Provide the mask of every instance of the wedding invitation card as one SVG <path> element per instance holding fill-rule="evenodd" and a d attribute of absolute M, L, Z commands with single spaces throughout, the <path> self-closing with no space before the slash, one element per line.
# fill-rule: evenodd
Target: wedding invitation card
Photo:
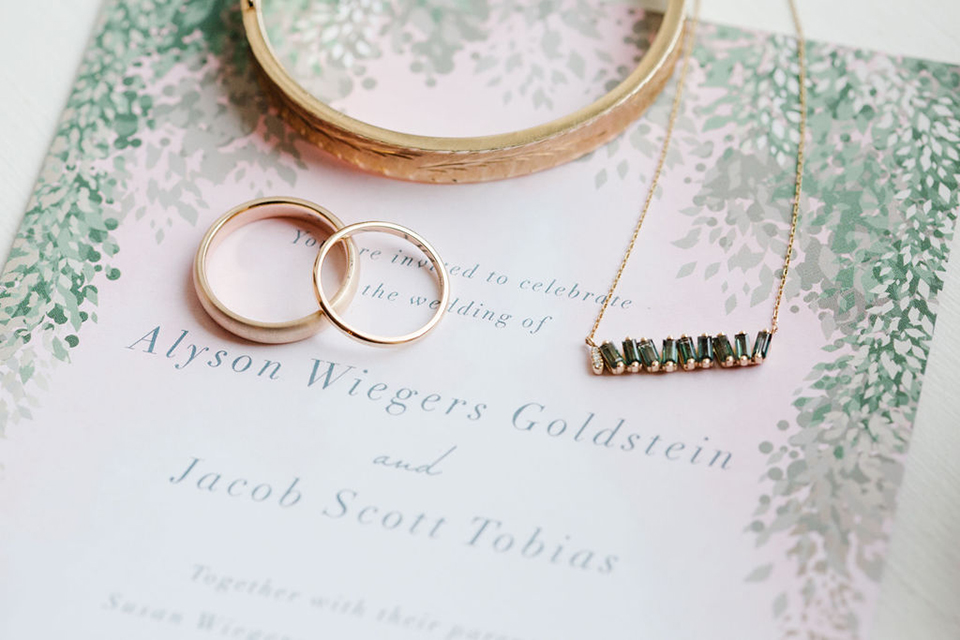
<path fill-rule="evenodd" d="M 947 65 L 809 42 L 809 135 L 797 249 L 769 359 L 761 366 L 655 375 L 592 376 L 584 343 L 628 242 L 659 152 L 676 80 L 623 136 L 578 161 L 532 176 L 478 185 L 420 185 L 366 174 L 325 155 L 281 122 L 259 86 L 235 3 L 107 0 L 0 283 L 0 632 L 3 638 L 407 638 L 447 640 L 864 637 L 872 620 L 958 207 L 960 70 Z M 634 255 L 597 335 L 602 339 L 748 331 L 768 326 L 789 228 L 799 118 L 796 45 L 794 39 L 702 23 L 667 165 Z M 310 12 L 267 14 L 278 55 L 300 75 L 321 77 L 323 98 L 352 116 L 415 133 L 474 135 L 526 127 L 581 107 L 627 74 L 659 20 L 624 3 L 364 2 L 312 3 Z M 371 349 L 330 328 L 295 345 L 255 345 L 224 332 L 201 310 L 190 279 L 193 257 L 204 230 L 227 209 L 263 195 L 289 195 L 317 202 L 345 221 L 388 220 L 417 229 L 438 249 L 450 271 L 452 295 L 439 329 L 417 343 L 393 349 Z M 309 275 L 322 236 L 289 222 L 267 221 L 243 228 L 223 243 L 211 264 L 213 287 L 232 308 L 263 320 L 289 319 L 317 308 Z M 367 234 L 358 237 L 361 284 L 346 316 L 368 329 L 401 334 L 431 315 L 439 300 L 429 264 L 411 245 Z M 292 23 L 317 38 L 284 40 Z M 323 281 L 333 291 L 339 276 L 334 259 Z"/>

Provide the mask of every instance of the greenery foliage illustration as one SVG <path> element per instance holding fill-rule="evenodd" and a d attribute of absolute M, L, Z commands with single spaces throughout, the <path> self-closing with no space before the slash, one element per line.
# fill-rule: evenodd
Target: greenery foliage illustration
<path fill-rule="evenodd" d="M 957 214 L 960 170 L 960 71 L 952 66 L 810 43 L 810 139 L 796 268 L 788 282 L 786 312 L 815 312 L 824 334 L 810 341 L 823 355 L 795 398 L 795 412 L 770 429 L 788 432 L 789 446 L 758 445 L 768 464 L 749 533 L 770 559 L 745 578 L 761 582 L 786 565 L 792 587 L 774 596 L 770 605 L 788 637 L 807 635 L 811 629 L 830 637 L 859 637 L 862 579 L 878 580 L 936 316 L 936 306 Z M 120 272 L 115 265 L 119 225 L 137 225 L 161 243 L 174 225 L 196 225 L 207 184 L 251 184 L 255 167 L 259 189 L 295 184 L 299 170 L 308 168 L 297 151 L 297 136 L 269 109 L 255 78 L 235 2 L 107 1 L 0 282 L 0 437 L 8 426 L 31 418 L 55 366 L 67 362 Z M 694 254 L 702 247 L 720 248 L 723 261 L 686 263 L 677 276 L 723 281 L 727 311 L 771 302 L 789 223 L 796 144 L 797 94 L 795 41 L 704 24 L 666 172 L 686 170 L 700 187 L 686 214 L 691 231 L 673 244 Z M 386 55 L 407 56 L 413 72 L 431 86 L 461 63 L 503 95 L 504 103 L 523 98 L 549 109 L 552 86 L 585 73 L 607 89 L 629 71 L 603 58 L 601 36 L 591 29 L 598 12 L 621 11 L 632 23 L 638 53 L 646 46 L 657 19 L 624 9 L 623 2 L 478 0 L 378 0 L 298 2 L 302 11 L 268 17 L 268 27 L 295 68 L 322 75 L 329 100 L 376 86 L 365 65 Z M 658 151 L 655 136 L 665 124 L 670 100 L 660 99 L 639 122 L 597 154 L 605 159 L 593 180 L 598 190 L 618 178 L 632 180 Z M 551 64 L 540 67 L 512 45 L 490 39 L 499 27 L 515 20 L 540 31 L 534 45 Z M 319 36 L 320 49 L 298 58 L 296 43 L 275 34 L 291 26 Z M 588 54 L 565 43 L 568 36 L 599 42 Z M 788 559 L 769 557 L 785 545 Z M 147 184 L 132 179 L 141 172 L 151 175 Z"/>
<path fill-rule="evenodd" d="M 49 368 L 70 359 L 70 350 L 80 343 L 83 324 L 96 320 L 100 287 L 122 276 L 111 260 L 120 250 L 113 232 L 130 218 L 146 225 L 159 243 L 167 229 L 178 223 L 195 224 L 205 185 L 243 180 L 251 163 L 275 175 L 278 184 L 293 184 L 300 161 L 293 143 L 296 137 L 269 109 L 257 86 L 240 25 L 239 12 L 233 4 L 212 1 L 181 4 L 142 0 L 135 2 L 108 2 L 104 7 L 49 152 L 0 282 L 0 436 L 8 424 L 30 417 L 36 399 L 32 389 L 45 389 Z M 145 189 L 134 189 L 131 178 L 138 167 L 158 168 Z"/>
<path fill-rule="evenodd" d="M 812 43 L 809 49 L 809 150 L 806 160 L 797 264 L 785 292 L 792 313 L 804 305 L 821 320 L 823 361 L 814 368 L 794 402 L 797 412 L 776 425 L 789 433 L 789 445 L 777 448 L 768 440 L 758 445 L 769 461 L 754 519 L 748 527 L 761 545 L 775 539 L 788 542 L 797 577 L 797 589 L 779 593 L 771 604 L 789 638 L 820 629 L 828 637 L 859 637 L 858 611 L 864 595 L 858 590 L 859 578 L 879 579 L 935 320 L 936 304 L 957 215 L 960 172 L 960 71 L 949 66 Z M 724 144 L 705 151 L 701 141 L 680 137 L 679 155 L 711 157 L 711 165 L 700 165 L 702 186 L 686 214 L 691 217 L 691 232 L 674 243 L 682 248 L 717 247 L 726 255 L 726 264 L 689 262 L 677 277 L 726 275 L 727 314 L 740 305 L 770 304 L 776 289 L 778 261 L 786 249 L 796 163 L 798 103 L 796 43 L 788 37 L 758 39 L 735 29 L 707 26 L 696 55 L 703 91 L 688 102 L 685 115 L 701 123 L 695 130 L 724 132 Z M 764 581 L 775 568 L 771 561 L 747 576 L 750 581 Z"/>

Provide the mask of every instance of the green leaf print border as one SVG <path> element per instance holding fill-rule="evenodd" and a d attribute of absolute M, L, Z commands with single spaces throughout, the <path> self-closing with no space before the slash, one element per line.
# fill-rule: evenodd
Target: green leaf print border
<path fill-rule="evenodd" d="M 122 222 L 145 224 L 158 243 L 175 223 L 195 224 L 204 199 L 202 185 L 242 181 L 249 166 L 256 165 L 289 186 L 296 181 L 295 166 L 304 167 L 295 146 L 296 138 L 268 108 L 256 81 L 243 36 L 238 4 L 211 0 L 186 3 L 141 0 L 105 2 L 21 225 L 0 282 L 0 438 L 9 425 L 32 417 L 37 391 L 46 390 L 49 372 L 60 362 L 68 362 L 86 324 L 96 322 L 100 286 L 122 276 L 111 260 L 120 251 L 114 232 Z M 163 175 L 151 179 L 143 194 L 126 187 L 136 166 L 143 163 L 149 168 L 164 167 Z M 185 79 L 178 69 L 200 74 Z M 266 142 L 271 150 L 261 152 L 256 143 Z M 202 121 L 204 128 L 187 126 Z"/>
<path fill-rule="evenodd" d="M 788 434 L 784 447 L 765 440 L 757 447 L 768 463 L 753 520 L 746 527 L 761 547 L 772 540 L 788 544 L 787 559 L 759 565 L 744 579 L 764 583 L 778 566 L 793 567 L 793 587 L 774 595 L 771 605 L 786 637 L 860 637 L 864 595 L 858 585 L 879 580 L 936 317 L 936 307 L 957 216 L 960 173 L 960 70 L 952 65 L 882 55 L 813 42 L 808 43 L 810 136 L 804 180 L 799 256 L 785 292 L 789 314 L 804 305 L 820 319 L 824 341 L 810 340 L 824 354 L 793 401 L 798 413 L 774 426 Z M 741 305 L 766 308 L 772 301 L 778 272 L 770 264 L 784 252 L 795 166 L 797 103 L 796 40 L 781 36 L 761 36 L 734 28 L 704 25 L 690 84 L 722 92 L 688 92 L 667 170 L 696 171 L 700 186 L 691 207 L 681 212 L 691 218 L 691 230 L 673 243 L 679 248 L 726 256 L 720 262 L 687 262 L 675 277 L 720 278 L 727 315 Z M 650 126 L 661 134 L 667 114 L 662 99 L 644 120 L 608 147 L 608 160 L 596 174 L 597 189 L 606 185 L 614 164 L 621 179 L 633 179 L 629 158 L 651 154 Z M 707 131 L 724 133 L 721 146 L 702 142 Z"/>
<path fill-rule="evenodd" d="M 804 222 L 823 232 L 801 235 L 802 260 L 788 291 L 793 305 L 804 304 L 819 313 L 826 337 L 823 358 L 796 399 L 797 415 L 776 425 L 790 434 L 786 449 L 759 444 L 769 464 L 754 522 L 747 524 L 760 545 L 773 538 L 793 541 L 788 552 L 797 573 L 796 589 L 776 595 L 772 605 L 788 636 L 819 629 L 834 636 L 855 637 L 860 633 L 854 574 L 877 579 L 913 420 L 957 207 L 958 71 L 946 65 L 899 59 L 811 43 L 811 148 L 829 150 L 840 141 L 847 154 L 814 153 L 807 165 L 807 202 L 817 202 Z M 278 180 L 293 185 L 300 162 L 293 136 L 265 107 L 252 74 L 234 5 L 213 1 L 184 3 L 143 0 L 106 3 L 0 282 L 0 437 L 8 425 L 30 417 L 54 365 L 68 361 L 85 325 L 96 321 L 100 288 L 121 275 L 111 262 L 120 249 L 114 233 L 120 223 L 147 224 L 159 243 L 172 224 L 194 224 L 203 199 L 195 184 L 202 179 L 244 180 L 244 165 L 264 157 L 230 144 L 263 136 L 274 149 L 268 161 Z M 710 127 L 737 127 L 756 132 L 771 125 L 745 111 L 728 112 L 729 102 L 767 96 L 770 111 L 790 103 L 790 86 L 776 69 L 791 69 L 792 40 L 706 25 L 695 57 L 708 85 L 725 89 L 726 99 L 690 106 L 677 129 L 695 139 L 698 109 Z M 731 140 L 713 167 L 703 164 L 704 182 L 696 207 L 687 212 L 701 233 L 678 241 L 691 248 L 702 242 L 722 247 L 732 269 L 742 268 L 755 250 L 772 247 L 768 225 L 757 221 L 755 209 L 726 207 L 724 173 L 751 159 Z M 174 161 L 212 146 L 223 150 L 220 162 L 198 169 L 185 163 L 165 183 L 152 185 L 146 203 L 124 189 L 136 161 Z M 652 155 L 651 122 L 665 112 L 659 101 L 645 119 L 604 151 L 614 171 L 601 170 L 595 181 L 599 189 L 611 176 L 630 177 L 630 154 Z M 764 172 L 754 197 L 781 212 L 791 141 L 786 134 L 771 137 L 762 162 L 749 165 Z M 201 89 L 182 87 L 170 71 L 180 65 L 203 70 L 214 92 L 227 92 L 229 109 Z M 164 135 L 162 121 L 193 123 L 202 119 L 216 124 L 207 138 L 174 139 Z M 718 235 L 697 209 L 718 205 L 736 233 Z M 685 266 L 683 277 L 714 277 L 716 265 Z M 750 577 L 762 581 L 771 571 L 763 564 Z M 732 305 L 764 303 L 736 294 Z M 881 66 L 883 78 L 868 71 L 871 60 Z M 424 67 L 425 78 L 438 72 L 434 63 Z M 707 153 L 690 143 L 693 157 Z M 421 33 L 418 42 L 430 42 L 433 35 Z"/>

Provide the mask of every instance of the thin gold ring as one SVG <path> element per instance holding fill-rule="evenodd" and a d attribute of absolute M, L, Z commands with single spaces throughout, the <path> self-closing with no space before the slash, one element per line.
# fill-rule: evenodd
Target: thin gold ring
<path fill-rule="evenodd" d="M 442 260 L 434 248 L 422 236 L 411 230 L 398 224 L 379 221 L 368 221 L 352 224 L 344 227 L 328 237 L 321 247 L 315 262 L 313 276 L 318 302 L 332 324 L 349 336 L 359 341 L 380 346 L 396 345 L 414 341 L 424 336 L 436 326 L 442 318 L 449 303 L 450 290 L 448 273 Z M 409 241 L 421 250 L 431 262 L 437 275 L 440 293 L 436 311 L 429 321 L 418 329 L 407 334 L 395 337 L 380 336 L 350 326 L 343 318 L 327 296 L 321 284 L 321 276 L 323 264 L 330 250 L 339 242 L 357 233 L 368 231 L 379 231 L 395 235 Z"/>
<path fill-rule="evenodd" d="M 670 0 L 659 29 L 649 49 L 633 72 L 610 92 L 589 105 L 565 116 L 537 126 L 503 134 L 473 137 L 437 137 L 407 134 L 375 126 L 347 116 L 318 99 L 297 82 L 283 67 L 268 41 L 260 0 L 240 0 L 245 31 L 264 87 L 286 121 L 309 140 L 334 156 L 368 171 L 399 179 L 433 183 L 481 182 L 523 175 L 550 168 L 582 156 L 614 138 L 645 111 L 658 95 L 673 72 L 683 37 L 686 0 Z"/>
<path fill-rule="evenodd" d="M 270 344 L 294 342 L 310 337 L 325 326 L 324 312 L 319 309 L 310 315 L 284 322 L 265 322 L 249 319 L 231 310 L 212 292 L 207 273 L 207 261 L 210 254 L 223 239 L 241 227 L 260 220 L 278 218 L 297 220 L 325 233 L 336 233 L 344 228 L 344 224 L 326 209 L 308 201 L 291 197 L 269 197 L 249 201 L 230 210 L 213 223 L 202 239 L 194 260 L 193 278 L 196 291 L 201 305 L 217 324 L 234 334 L 251 341 Z M 358 254 L 355 243 L 348 239 L 342 244 L 345 258 L 345 277 L 330 302 L 331 308 L 343 308 L 352 300 L 357 288 Z"/>

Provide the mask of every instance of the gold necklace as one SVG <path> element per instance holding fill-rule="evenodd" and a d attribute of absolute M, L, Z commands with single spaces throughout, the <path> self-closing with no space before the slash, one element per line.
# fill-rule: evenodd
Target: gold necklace
<path fill-rule="evenodd" d="M 589 361 L 592 372 L 599 375 L 605 371 L 615 374 L 644 371 L 651 373 L 712 368 L 715 363 L 724 368 L 761 364 L 767 356 L 772 337 L 778 329 L 778 318 L 797 230 L 799 211 L 799 202 L 802 186 L 807 118 L 806 65 L 805 39 L 794 0 L 788 0 L 797 35 L 797 52 L 799 60 L 799 89 L 800 117 L 795 184 L 790 231 L 769 329 L 760 329 L 751 351 L 748 335 L 744 332 L 736 333 L 733 344 L 723 332 L 713 336 L 704 333 L 696 340 L 683 334 L 678 340 L 669 336 L 663 340 L 659 354 L 653 341 L 646 338 L 635 340 L 628 337 L 622 342 L 622 353 L 613 342 L 607 341 L 598 346 L 593 340 L 626 267 L 649 209 L 664 166 L 671 137 L 677 118 L 699 22 L 700 0 L 696 1 L 694 17 L 688 26 L 681 70 L 663 143 L 656 168 L 631 238 L 599 312 L 585 341 L 589 351 Z"/>

